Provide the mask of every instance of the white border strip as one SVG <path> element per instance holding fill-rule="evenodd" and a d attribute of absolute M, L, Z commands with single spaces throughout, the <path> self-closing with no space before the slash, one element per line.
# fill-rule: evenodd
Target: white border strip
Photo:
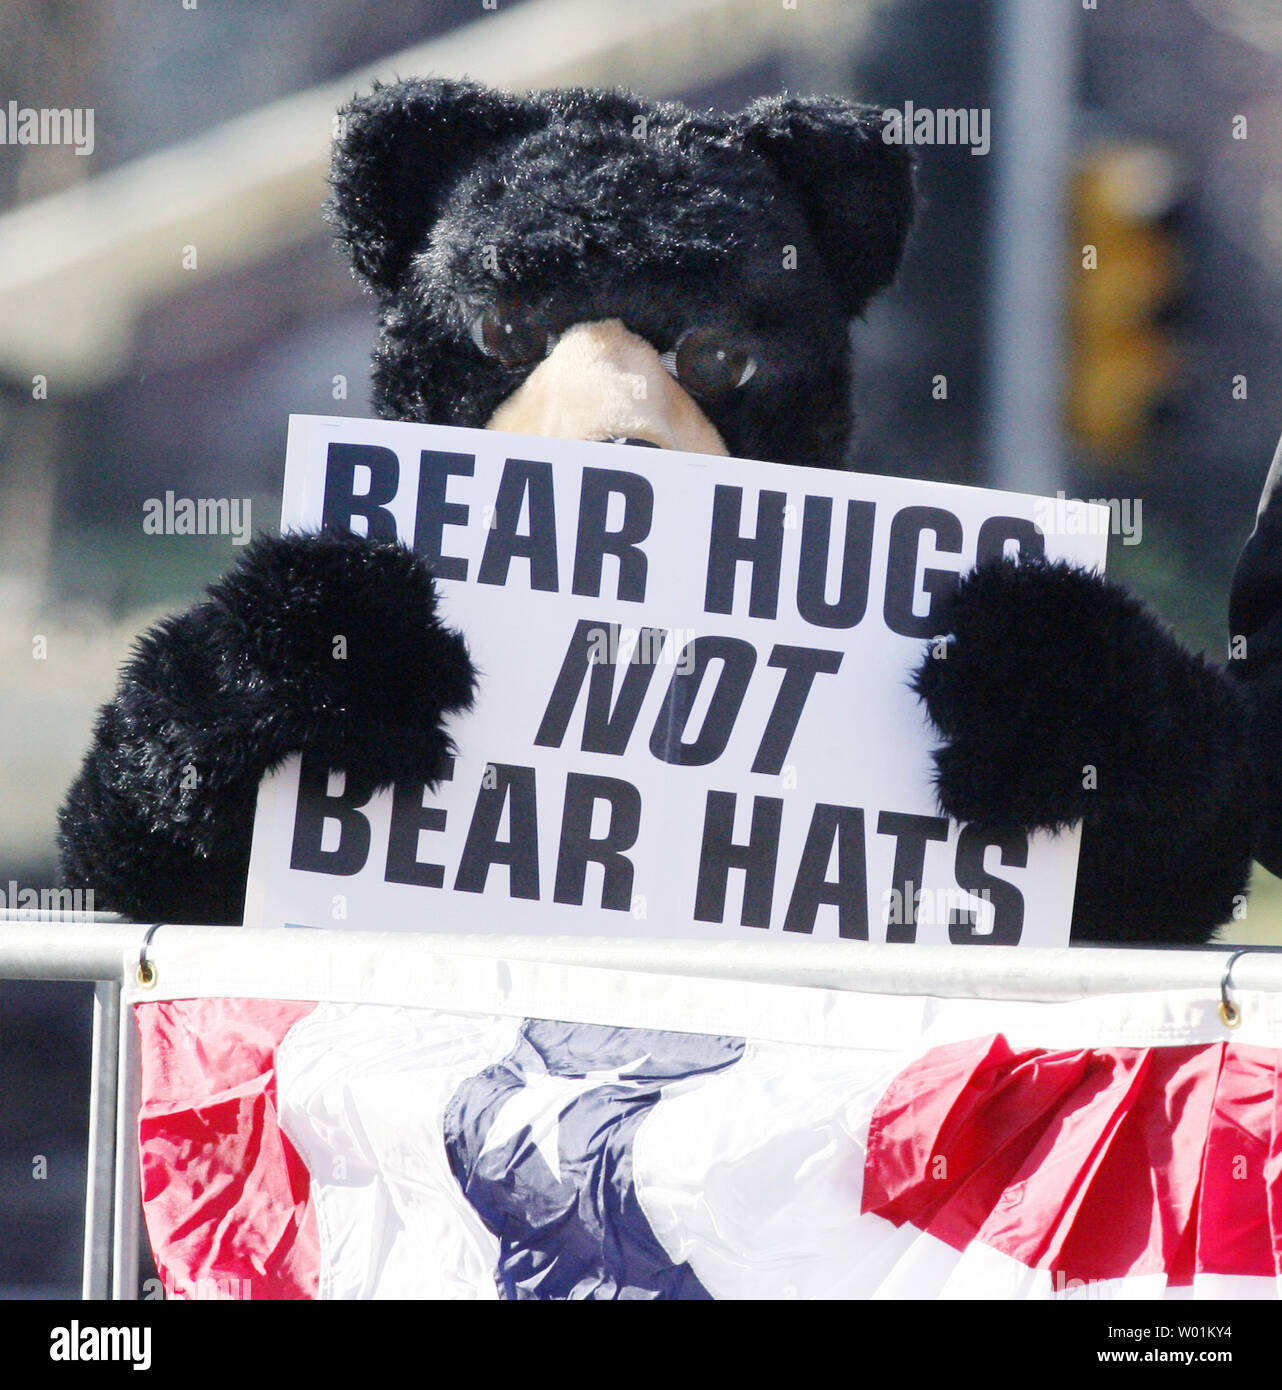
<path fill-rule="evenodd" d="M 152 944 L 158 983 L 150 990 L 137 986 L 133 959 L 124 959 L 127 1003 L 205 996 L 291 999 L 441 1009 L 457 1012 L 738 1036 L 794 1044 L 899 1052 L 1001 1031 L 1014 1046 L 1075 1047 L 1142 1046 L 1228 1042 L 1282 1046 L 1282 995 L 1235 991 L 1244 1023 L 1230 1030 L 1218 1018 L 1219 991 L 1211 989 L 1105 995 L 1056 1003 L 859 992 L 748 980 L 731 980 L 452 952 L 425 938 L 392 934 L 336 937 L 334 933 L 256 932 L 252 950 L 228 951 L 226 941 L 191 931 L 166 939 L 162 929 Z"/>

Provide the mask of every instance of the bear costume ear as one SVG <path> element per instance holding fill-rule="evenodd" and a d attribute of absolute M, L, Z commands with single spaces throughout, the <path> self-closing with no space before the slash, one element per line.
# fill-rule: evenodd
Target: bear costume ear
<path fill-rule="evenodd" d="M 529 100 L 468 82 L 433 79 L 410 79 L 389 85 L 375 84 L 370 94 L 356 99 L 340 111 L 330 177 L 332 196 L 325 210 L 356 271 L 384 299 L 394 296 L 453 183 L 487 148 L 545 125 L 548 115 Z"/>
<path fill-rule="evenodd" d="M 843 311 L 852 316 L 861 311 L 872 296 L 891 282 L 897 272 L 913 215 L 913 160 L 905 146 L 883 140 L 885 125 L 882 109 L 834 98 L 806 98 L 775 96 L 755 101 L 734 119 L 743 144 L 766 158 L 798 196 L 812 234 L 830 275 L 840 287 Z"/>

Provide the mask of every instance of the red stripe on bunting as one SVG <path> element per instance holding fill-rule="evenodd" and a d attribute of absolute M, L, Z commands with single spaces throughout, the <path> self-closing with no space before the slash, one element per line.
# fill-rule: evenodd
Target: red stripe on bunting
<path fill-rule="evenodd" d="M 277 1121 L 275 1050 L 291 1026 L 314 1009 L 315 1003 L 241 999 L 202 999 L 138 1004 L 134 1012 L 141 1039 L 143 1104 L 139 1116 L 142 1198 L 154 1255 L 168 1298 L 314 1299 L 319 1279 L 319 1242 L 307 1170 Z"/>
<path fill-rule="evenodd" d="M 1279 1267 L 1282 1152 L 1278 1134 L 1278 1055 L 1273 1049 L 1222 1044 L 1142 1048 L 1015 1051 L 999 1035 L 936 1048 L 895 1077 L 873 1113 L 867 1149 L 863 1209 L 937 1237 L 959 1252 L 975 1240 L 1059 1279 L 1097 1280 L 1160 1273 L 1173 1285 L 1189 1285 L 1195 1273 L 1274 1276 Z"/>

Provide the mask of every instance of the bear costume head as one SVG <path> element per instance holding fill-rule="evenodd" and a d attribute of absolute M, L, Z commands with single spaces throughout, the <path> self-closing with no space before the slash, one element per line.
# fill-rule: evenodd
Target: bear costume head
<path fill-rule="evenodd" d="M 612 440 L 818 466 L 841 466 L 850 429 L 848 323 L 896 273 L 913 213 L 911 161 L 904 147 L 884 141 L 880 109 L 835 99 L 767 98 L 727 117 L 615 92 L 568 90 L 515 96 L 460 81 L 412 80 L 378 88 L 341 114 L 330 213 L 355 269 L 381 301 L 381 336 L 374 361 L 374 409 L 387 418 L 571 438 Z"/>

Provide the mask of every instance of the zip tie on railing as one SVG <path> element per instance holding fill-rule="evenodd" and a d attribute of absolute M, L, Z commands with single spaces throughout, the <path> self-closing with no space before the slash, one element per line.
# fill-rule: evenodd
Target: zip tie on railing
<path fill-rule="evenodd" d="M 1220 1019 L 1226 1027 L 1235 1028 L 1239 1026 L 1242 1020 L 1241 1009 L 1231 997 L 1229 992 L 1232 986 L 1231 972 L 1234 964 L 1241 956 L 1262 948 L 1254 947 L 1246 947 L 1233 951 L 1226 964 L 1220 986 L 1221 1000 L 1218 1011 Z"/>
<path fill-rule="evenodd" d="M 157 978 L 157 970 L 154 964 L 147 959 L 147 951 L 153 937 L 156 932 L 163 923 L 152 923 L 145 934 L 140 948 L 139 961 L 136 973 L 137 984 L 144 988 L 150 988 L 155 985 Z"/>

